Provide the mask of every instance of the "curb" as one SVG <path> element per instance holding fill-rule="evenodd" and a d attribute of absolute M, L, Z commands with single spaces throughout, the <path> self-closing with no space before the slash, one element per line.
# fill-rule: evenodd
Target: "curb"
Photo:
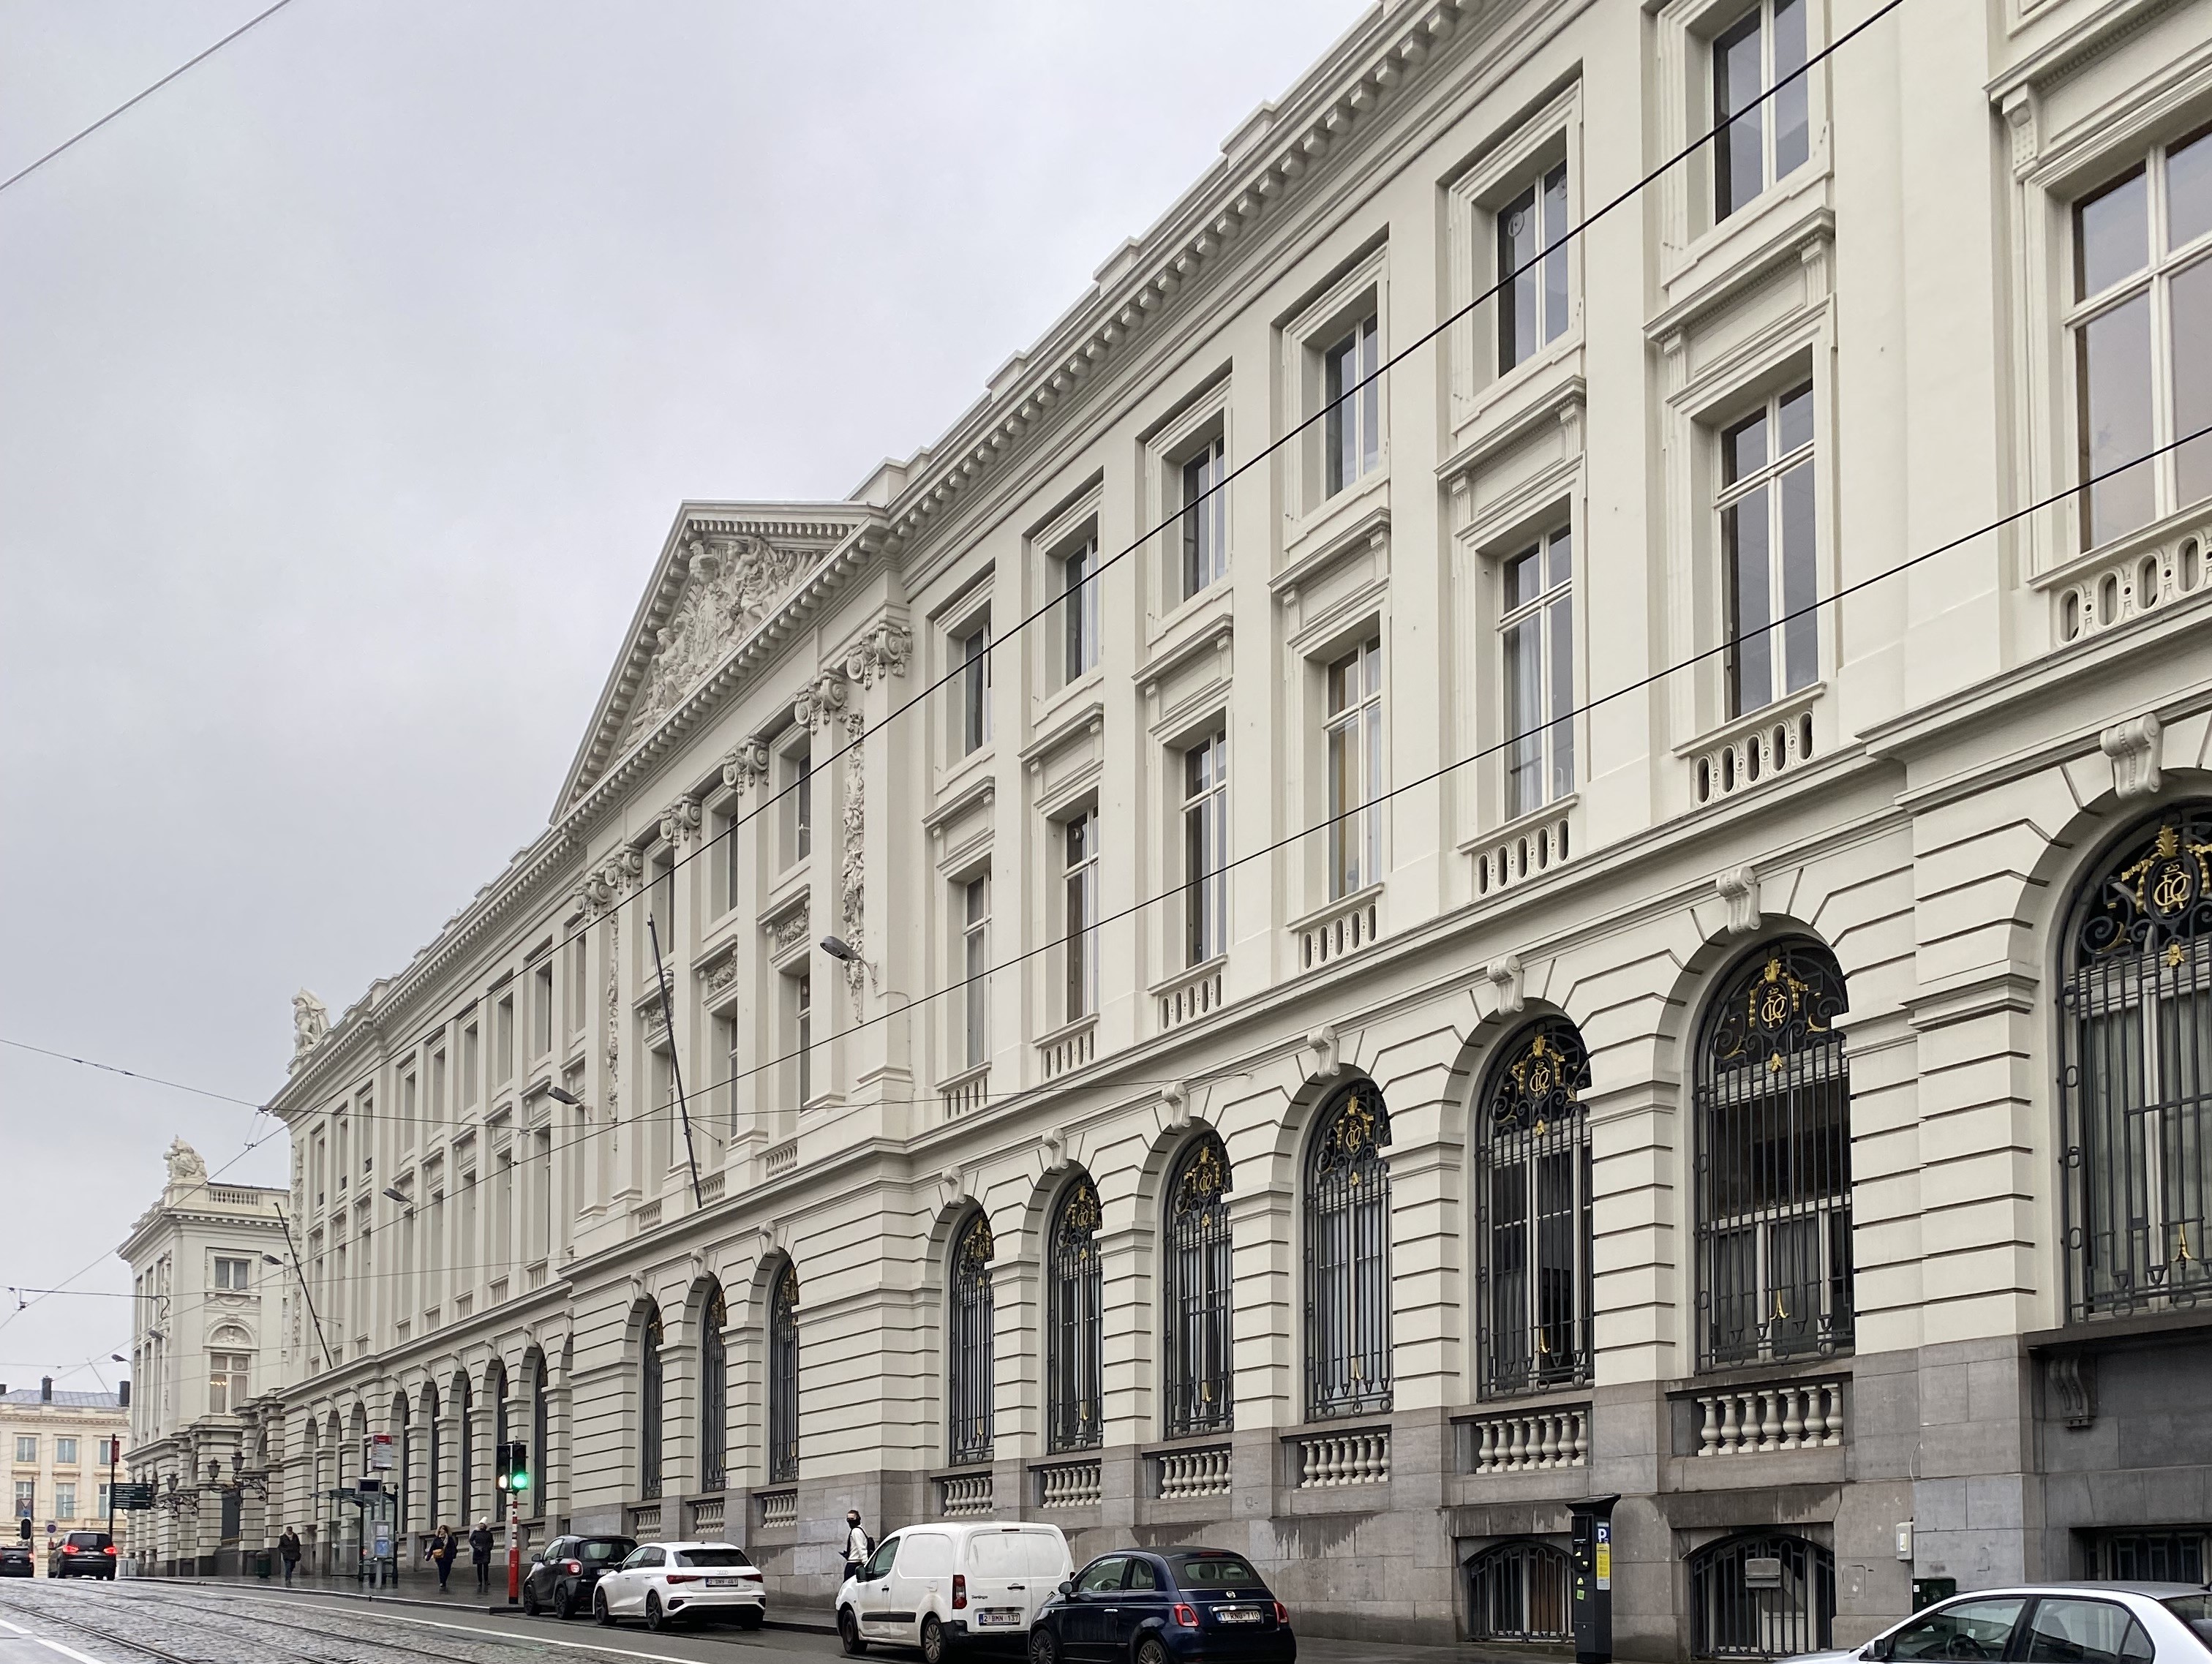
<path fill-rule="evenodd" d="M 297 1596 L 319 1595 L 375 1603 L 400 1604 L 446 1611 L 474 1611 L 471 1600 L 441 1600 L 389 1593 L 279 1585 L 256 1593 L 289 1594 Z M 780 1618 L 767 1617 L 761 1627 L 769 1630 L 833 1636 L 838 1633 L 833 1618 L 805 1617 Z M 153 1583 L 168 1582 L 221 1588 L 242 1587 L 236 1580 L 150 1577 L 129 1580 Z M 483 1608 L 490 1615 L 526 1618 L 520 1605 L 510 1606 L 502 1601 Z"/>

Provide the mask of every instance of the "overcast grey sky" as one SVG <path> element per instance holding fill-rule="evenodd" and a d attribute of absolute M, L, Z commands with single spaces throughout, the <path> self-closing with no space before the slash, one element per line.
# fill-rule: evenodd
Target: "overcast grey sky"
<path fill-rule="evenodd" d="M 882 459 L 935 440 L 1000 365 L 1073 302 L 1111 250 L 1162 213 L 1257 103 L 1284 90 L 1362 11 L 1352 0 L 1030 0 L 1018 3 L 561 3 L 555 0 L 293 0 L 293 4 L 0 197 L 0 868 L 13 875 L 0 931 L 0 1035 L 262 1102 L 280 1082 L 291 1045 L 290 994 L 305 984 L 337 1011 L 409 956 L 539 828 L 679 501 L 843 496 Z M 182 1134 L 217 1168 L 274 1123 L 232 1106 L 0 1048 L 0 1284 L 51 1288 L 105 1254 L 79 1288 L 126 1289 L 113 1248 L 162 1183 L 161 1150 Z M 252 17 L 267 0 L 5 0 L 0 6 L 0 179 Z M 95 1384 L 81 1365 L 129 1348 L 127 1300 L 61 1297 L 0 1310 L 0 1381 Z M 230 1170 L 243 1181 L 283 1182 L 281 1132 Z"/>

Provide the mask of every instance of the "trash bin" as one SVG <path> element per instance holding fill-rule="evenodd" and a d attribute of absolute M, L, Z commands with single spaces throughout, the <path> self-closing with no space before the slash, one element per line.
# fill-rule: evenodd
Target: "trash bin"
<path fill-rule="evenodd" d="M 271 1576 L 271 1556 L 265 1551 L 257 1554 L 255 1561 L 255 1576 L 264 1582 Z"/>

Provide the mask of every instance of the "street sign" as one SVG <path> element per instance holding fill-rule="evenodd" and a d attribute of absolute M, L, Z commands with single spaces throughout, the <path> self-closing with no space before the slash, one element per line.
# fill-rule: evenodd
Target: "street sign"
<path fill-rule="evenodd" d="M 123 1509 L 134 1511 L 149 1509 L 155 1506 L 155 1486 L 149 1482 L 125 1484 L 116 1487 L 114 1494 L 117 1506 Z"/>
<path fill-rule="evenodd" d="M 1779 1589 L 1783 1580 L 1783 1567 L 1781 1558 L 1775 1557 L 1747 1557 L 1742 1562 L 1742 1584 L 1747 1589 Z"/>
<path fill-rule="evenodd" d="M 374 1471 L 389 1471 L 394 1464 L 392 1436 L 384 1433 L 368 1434 L 366 1442 L 366 1467 Z"/>

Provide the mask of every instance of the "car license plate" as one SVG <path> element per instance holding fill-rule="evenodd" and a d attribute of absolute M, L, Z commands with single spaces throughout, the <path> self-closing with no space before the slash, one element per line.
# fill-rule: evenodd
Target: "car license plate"
<path fill-rule="evenodd" d="M 742 1580 L 734 1576 L 712 1576 L 707 1579 L 707 1586 L 710 1588 L 736 1588 L 741 1585 Z"/>
<path fill-rule="evenodd" d="M 1018 1624 L 1021 1614 L 1018 1609 L 979 1609 L 977 1618 L 979 1626 L 1013 1626 Z"/>
<path fill-rule="evenodd" d="M 1255 1607 L 1220 1606 L 1215 1609 L 1216 1621 L 1224 1624 L 1255 1624 L 1262 1621 L 1263 1614 L 1261 1609 Z"/>

